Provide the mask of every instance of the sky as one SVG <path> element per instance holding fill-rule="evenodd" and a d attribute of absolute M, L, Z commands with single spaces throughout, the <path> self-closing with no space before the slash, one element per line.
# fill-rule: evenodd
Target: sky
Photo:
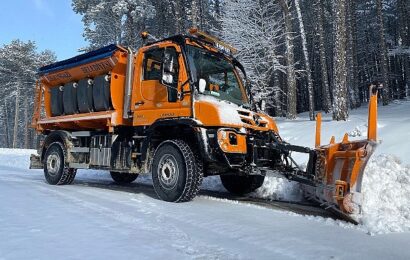
<path fill-rule="evenodd" d="M 79 54 L 78 49 L 88 45 L 82 36 L 83 30 L 83 25 L 81 21 L 81 16 L 74 13 L 71 6 L 71 0 L 0 0 L 2 11 L 0 17 L 0 46 L 10 43 L 14 39 L 20 39 L 24 41 L 32 40 L 36 42 L 39 51 L 49 49 L 56 53 L 58 60 L 66 59 Z"/>

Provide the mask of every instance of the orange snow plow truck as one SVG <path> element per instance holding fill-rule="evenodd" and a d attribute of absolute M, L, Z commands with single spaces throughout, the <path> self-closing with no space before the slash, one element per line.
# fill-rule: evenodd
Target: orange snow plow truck
<path fill-rule="evenodd" d="M 112 45 L 40 68 L 34 107 L 33 126 L 43 137 L 37 154 L 31 156 L 31 168 L 44 169 L 45 179 L 49 184 L 58 185 L 73 183 L 77 169 L 98 169 L 110 171 L 113 181 L 120 183 L 131 183 L 140 174 L 152 173 L 153 185 L 158 197 L 166 201 L 179 202 L 189 201 L 195 197 L 204 176 L 219 175 L 224 186 L 230 193 L 243 194 L 251 192 L 262 186 L 267 171 L 277 171 L 287 178 L 301 183 L 307 197 L 327 208 L 349 217 L 360 211 L 361 182 L 364 168 L 376 145 L 377 89 L 371 91 L 368 140 L 349 141 L 346 135 L 342 142 L 336 143 L 333 138 L 328 145 L 320 146 L 320 119 L 317 124 L 315 149 L 289 144 L 281 138 L 274 120 L 262 111 L 265 102 L 254 102 L 244 68 L 234 57 L 235 49 L 213 37 L 195 29 L 191 29 L 189 35 L 179 35 L 146 44 L 137 51 L 117 45 Z M 310 158 L 306 169 L 301 169 L 291 157 L 291 152 L 306 153 Z M 144 39 L 148 33 L 142 33 Z"/>

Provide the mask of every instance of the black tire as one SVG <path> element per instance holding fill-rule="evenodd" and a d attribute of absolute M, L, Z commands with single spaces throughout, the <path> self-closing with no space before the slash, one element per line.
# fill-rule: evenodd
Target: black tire
<path fill-rule="evenodd" d="M 110 90 L 110 79 L 109 75 L 103 75 L 95 77 L 94 81 L 93 90 L 93 103 L 95 111 L 105 111 L 110 109 L 110 95 L 111 97 Z"/>
<path fill-rule="evenodd" d="M 264 180 L 266 176 L 256 175 L 249 175 L 243 176 L 231 174 L 226 174 L 228 175 L 220 175 L 220 178 L 222 183 L 226 190 L 233 194 L 239 195 L 243 195 L 254 191 L 263 185 Z"/>
<path fill-rule="evenodd" d="M 203 169 L 201 161 L 197 158 L 195 156 L 189 145 L 184 140 L 169 140 L 161 143 L 156 150 L 154 156 L 151 169 L 154 189 L 159 198 L 165 201 L 174 202 L 184 202 L 192 200 L 198 192 L 203 178 Z"/>
<path fill-rule="evenodd" d="M 127 184 L 131 183 L 137 179 L 138 175 L 139 174 L 123 173 L 119 172 L 115 172 L 111 171 L 110 174 L 112 178 L 116 183 L 121 184 Z"/>
<path fill-rule="evenodd" d="M 77 90 L 77 97 L 78 109 L 80 113 L 88 113 L 93 111 L 93 82 L 91 79 L 85 78 L 87 79 L 83 79 L 79 80 Z"/>
<path fill-rule="evenodd" d="M 48 183 L 52 185 L 60 185 L 71 184 L 74 180 L 76 173 L 76 169 L 68 168 L 65 164 L 66 152 L 64 146 L 58 142 L 54 142 L 47 148 L 43 163 L 44 165 L 44 172 L 45 178 Z"/>
<path fill-rule="evenodd" d="M 63 103 L 63 86 L 59 86 L 51 88 L 51 112 L 52 116 L 58 116 L 62 115 L 64 110 Z"/>
<path fill-rule="evenodd" d="M 63 101 L 64 113 L 65 115 L 69 115 L 74 114 L 78 112 L 77 97 L 77 84 L 76 82 L 73 82 L 65 84 L 63 94 Z"/>

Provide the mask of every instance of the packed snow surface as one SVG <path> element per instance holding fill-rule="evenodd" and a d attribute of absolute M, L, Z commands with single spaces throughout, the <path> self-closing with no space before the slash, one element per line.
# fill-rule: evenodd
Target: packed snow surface
<path fill-rule="evenodd" d="M 73 185 L 56 186 L 45 184 L 42 170 L 27 170 L 30 151 L 22 150 L 0 149 L 0 259 L 156 259 L 160 258 L 175 259 L 361 259 L 410 259 L 410 250 L 407 250 L 410 239 L 410 233 L 385 234 L 370 236 L 365 228 L 340 221 L 318 217 L 305 216 L 234 201 L 199 195 L 193 202 L 177 204 L 165 202 L 157 199 L 152 188 L 140 184 L 146 177 L 133 184 L 121 186 L 113 183 L 106 171 L 79 171 Z"/>

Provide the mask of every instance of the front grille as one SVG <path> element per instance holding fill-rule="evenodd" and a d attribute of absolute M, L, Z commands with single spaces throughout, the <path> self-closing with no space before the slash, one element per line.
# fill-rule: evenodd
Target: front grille
<path fill-rule="evenodd" d="M 237 110 L 238 114 L 244 116 L 250 116 L 250 112 L 239 110 Z"/>

